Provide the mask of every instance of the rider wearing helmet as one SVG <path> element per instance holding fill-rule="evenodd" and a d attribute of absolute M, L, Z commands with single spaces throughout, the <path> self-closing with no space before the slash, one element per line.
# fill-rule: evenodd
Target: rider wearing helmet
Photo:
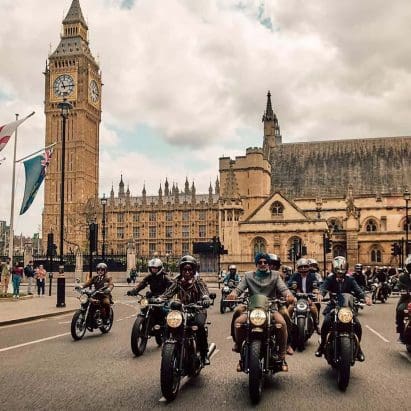
<path fill-rule="evenodd" d="M 364 290 L 365 290 L 367 283 L 366 277 L 363 273 L 363 268 L 362 264 L 358 263 L 355 266 L 354 270 L 355 270 L 353 274 L 352 273 L 352 278 L 354 278 L 358 285 Z"/>
<path fill-rule="evenodd" d="M 232 264 L 228 267 L 228 272 L 224 278 L 223 283 L 225 284 L 223 285 L 228 285 L 229 281 L 233 281 L 237 286 L 237 284 L 240 280 L 240 278 L 238 274 L 237 273 L 237 269 L 236 265 Z"/>
<path fill-rule="evenodd" d="M 309 265 L 309 271 L 315 274 L 317 281 L 318 282 L 322 282 L 321 274 L 320 273 L 320 269 L 317 260 L 316 260 L 312 258 L 310 259 L 308 259 Z"/>
<path fill-rule="evenodd" d="M 114 287 L 112 277 L 108 275 L 108 266 L 102 262 L 96 265 L 96 275 L 92 277 L 84 283 L 83 287 L 85 288 L 93 286 L 97 290 L 107 287 L 103 294 L 96 294 L 95 298 L 99 299 L 103 309 L 102 312 L 102 317 L 104 322 L 109 321 L 110 306 L 112 302 L 111 292 Z"/>
<path fill-rule="evenodd" d="M 313 293 L 318 294 L 318 288 L 316 275 L 311 271 L 309 266 L 310 260 L 304 258 L 300 258 L 296 263 L 297 271 L 289 280 L 287 286 L 292 290 L 299 293 L 305 293 L 309 294 Z M 320 334 L 319 323 L 319 317 L 317 308 L 315 304 L 311 304 L 310 309 L 317 333 Z M 294 304 L 289 304 L 288 311 L 291 318 L 294 310 Z"/>
<path fill-rule="evenodd" d="M 209 292 L 207 286 L 200 278 L 195 276 L 198 266 L 196 259 L 190 255 L 185 255 L 180 259 L 179 266 L 180 274 L 168 289 L 162 294 L 160 298 L 171 299 L 175 294 L 183 304 L 198 303 L 203 305 L 204 309 L 198 311 L 195 316 L 192 324 L 198 326 L 197 335 L 197 339 L 199 349 L 202 359 L 204 365 L 209 365 L 208 350 L 207 332 L 205 328 L 205 324 L 207 317 L 207 313 L 206 308 L 208 308 L 210 304 Z"/>
<path fill-rule="evenodd" d="M 411 301 L 411 254 L 405 259 L 405 272 L 399 276 L 398 286 L 400 290 L 405 290 L 410 293 L 401 296 L 397 304 L 396 311 L 396 332 L 400 334 L 399 337 L 400 342 L 404 342 L 405 337 L 404 334 L 404 318 L 405 314 L 404 312 Z"/>
<path fill-rule="evenodd" d="M 148 263 L 148 270 L 149 272 L 135 288 L 127 292 L 127 295 L 136 295 L 142 290 L 148 286 L 150 287 L 150 290 L 154 297 L 161 295 L 172 283 L 172 282 L 163 269 L 163 265 L 162 261 L 158 258 L 152 258 Z"/>
<path fill-rule="evenodd" d="M 353 293 L 358 299 L 366 299 L 367 305 L 371 305 L 371 300 L 358 285 L 354 279 L 350 276 L 346 276 L 348 269 L 348 264 L 346 258 L 341 256 L 337 256 L 333 260 L 332 264 L 333 270 L 332 274 L 327 277 L 320 288 L 321 295 L 324 296 L 328 292 L 339 294 L 346 293 L 350 294 Z M 324 351 L 325 344 L 332 320 L 331 316 L 332 306 L 328 305 L 324 311 L 325 318 L 321 330 L 321 342 L 315 354 L 317 357 L 321 357 Z M 362 331 L 361 325 L 356 316 L 354 316 L 354 331 L 358 338 L 359 343 L 361 341 Z M 360 345 L 357 354 L 357 359 L 362 362 L 365 358 Z"/>

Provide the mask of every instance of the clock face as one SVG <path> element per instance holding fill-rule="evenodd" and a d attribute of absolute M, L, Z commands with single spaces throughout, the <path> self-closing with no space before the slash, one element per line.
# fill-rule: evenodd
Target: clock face
<path fill-rule="evenodd" d="M 63 74 L 65 75 L 61 75 L 55 79 L 53 86 L 54 94 L 59 97 L 65 97 L 70 95 L 73 91 L 75 86 L 74 82 L 73 77 L 67 74 Z"/>
<path fill-rule="evenodd" d="M 97 82 L 94 80 L 93 79 L 90 83 L 90 98 L 93 103 L 96 103 L 99 99 L 99 90 Z"/>

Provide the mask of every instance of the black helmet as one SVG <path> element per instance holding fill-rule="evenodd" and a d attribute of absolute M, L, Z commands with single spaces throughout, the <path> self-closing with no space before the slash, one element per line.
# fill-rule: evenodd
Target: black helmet
<path fill-rule="evenodd" d="M 196 259 L 190 255 L 185 255 L 180 259 L 179 266 L 180 273 L 182 273 L 182 267 L 188 264 L 191 265 L 193 269 L 193 273 L 195 274 L 198 268 L 198 265 Z"/>
<path fill-rule="evenodd" d="M 155 274 L 159 274 L 161 273 L 163 269 L 163 265 L 162 261 L 158 258 L 152 258 L 148 263 L 148 269 L 150 273 L 152 273 L 151 269 L 153 268 L 157 268 L 157 270 Z"/>
<path fill-rule="evenodd" d="M 269 264 L 274 267 L 279 268 L 281 266 L 281 262 L 280 257 L 276 254 L 270 253 L 268 254 L 269 260 Z"/>

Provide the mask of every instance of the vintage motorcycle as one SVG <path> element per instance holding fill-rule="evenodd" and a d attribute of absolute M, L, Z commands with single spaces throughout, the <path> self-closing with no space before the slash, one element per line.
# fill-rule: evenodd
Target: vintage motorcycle
<path fill-rule="evenodd" d="M 145 297 L 140 294 L 137 294 L 140 298 L 139 302 L 140 306 L 140 312 L 137 316 L 132 328 L 131 339 L 131 349 L 135 356 L 140 356 L 144 353 L 149 338 L 154 337 L 157 344 L 160 348 L 163 342 L 165 325 L 165 313 L 166 311 L 165 302 L 158 302 L 158 298 L 153 298 L 151 292 L 147 292 Z"/>
<path fill-rule="evenodd" d="M 330 293 L 331 316 L 332 320 L 330 328 L 325 345 L 324 354 L 327 361 L 338 372 L 337 383 L 340 390 L 345 391 L 349 383 L 350 375 L 350 369 L 355 363 L 359 346 L 359 342 L 354 330 L 354 300 L 352 295 L 347 293 L 338 294 Z"/>
<path fill-rule="evenodd" d="M 275 326 L 271 314 L 277 310 L 277 303 L 284 302 L 281 300 L 268 298 L 267 296 L 260 294 L 255 294 L 249 297 L 247 296 L 237 300 L 246 305 L 247 322 L 241 326 L 246 328 L 247 334 L 240 351 L 241 360 L 240 361 L 241 369 L 244 373 L 249 374 L 249 393 L 251 401 L 256 404 L 261 400 L 264 374 L 273 374 L 282 370 L 282 362 L 278 357 L 279 349 L 274 332 Z"/>
<path fill-rule="evenodd" d="M 404 319 L 404 342 L 406 346 L 407 351 L 411 354 L 411 303 L 410 301 L 404 311 L 405 314 Z M 407 291 L 401 291 L 401 296 L 405 295 L 409 296 L 411 292 Z"/>
<path fill-rule="evenodd" d="M 226 283 L 228 284 L 223 286 L 222 291 L 220 305 L 220 313 L 223 314 L 226 312 L 227 308 L 233 311 L 237 303 L 226 299 L 227 297 L 236 286 L 238 283 L 232 280 L 231 280 Z"/>
<path fill-rule="evenodd" d="M 208 298 L 197 303 L 183 304 L 177 300 L 170 302 L 170 310 L 166 318 L 165 340 L 162 349 L 162 353 L 160 374 L 161 392 L 168 402 L 175 399 L 178 393 L 181 379 L 185 376 L 194 377 L 200 374 L 201 370 L 204 366 L 198 347 L 197 340 L 197 334 L 198 326 L 193 323 L 195 317 L 198 312 L 209 306 Z M 208 355 L 210 357 L 216 348 L 216 344 L 210 344 Z M 215 294 L 210 294 L 211 299 L 215 299 Z M 207 327 L 205 327 L 206 334 L 208 332 Z"/>
<path fill-rule="evenodd" d="M 371 280 L 371 283 L 370 287 L 372 295 L 372 304 L 376 304 L 378 300 L 382 303 L 386 302 L 388 298 L 388 286 L 386 282 L 382 283 L 377 280 L 379 279 L 373 279 L 375 280 Z"/>
<path fill-rule="evenodd" d="M 295 306 L 291 320 L 294 325 L 293 329 L 294 333 L 292 340 L 293 340 L 293 344 L 299 351 L 303 351 L 305 348 L 305 344 L 314 332 L 315 328 L 315 323 L 311 313 L 310 308 L 311 304 L 314 304 L 313 300 L 317 297 L 311 293 L 293 293 L 297 299 L 297 302 Z"/>
<path fill-rule="evenodd" d="M 109 295 L 111 290 L 106 286 L 97 290 L 91 290 L 85 289 L 77 285 L 75 288 L 79 295 L 78 297 L 81 305 L 81 308 L 74 313 L 71 323 L 71 334 L 74 340 L 81 340 L 85 334 L 86 330 L 93 331 L 98 328 L 103 333 L 108 333 L 113 325 L 113 310 L 110 306 L 110 312 L 108 318 L 104 321 L 102 314 L 103 308 L 99 299 L 95 296 L 104 294 Z"/>

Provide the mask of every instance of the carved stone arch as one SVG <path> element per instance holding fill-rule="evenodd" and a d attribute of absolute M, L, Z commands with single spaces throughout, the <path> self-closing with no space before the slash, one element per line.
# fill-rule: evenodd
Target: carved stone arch
<path fill-rule="evenodd" d="M 284 212 L 284 206 L 282 202 L 278 201 L 274 201 L 271 205 L 270 209 L 273 217 L 279 217 L 283 216 Z"/>
<path fill-rule="evenodd" d="M 406 216 L 405 216 L 401 218 L 397 226 L 401 231 L 406 231 Z M 409 215 L 408 218 L 408 231 L 411 232 L 411 215 Z"/>
<path fill-rule="evenodd" d="M 362 231 L 369 232 L 373 232 L 380 231 L 381 227 L 380 226 L 380 222 L 378 218 L 374 216 L 367 216 L 363 221 L 361 225 L 362 229 Z"/>
<path fill-rule="evenodd" d="M 343 231 L 343 226 L 342 219 L 338 217 L 330 217 L 327 221 L 327 225 L 331 233 L 337 233 Z"/>
<path fill-rule="evenodd" d="M 253 257 L 259 252 L 267 252 L 267 246 L 268 242 L 262 237 L 258 236 L 253 239 L 251 243 L 252 253 Z"/>
<path fill-rule="evenodd" d="M 379 244 L 371 244 L 368 248 L 368 254 L 367 252 L 369 262 L 374 264 L 378 263 L 382 263 L 383 259 L 384 250 L 382 246 Z"/>

